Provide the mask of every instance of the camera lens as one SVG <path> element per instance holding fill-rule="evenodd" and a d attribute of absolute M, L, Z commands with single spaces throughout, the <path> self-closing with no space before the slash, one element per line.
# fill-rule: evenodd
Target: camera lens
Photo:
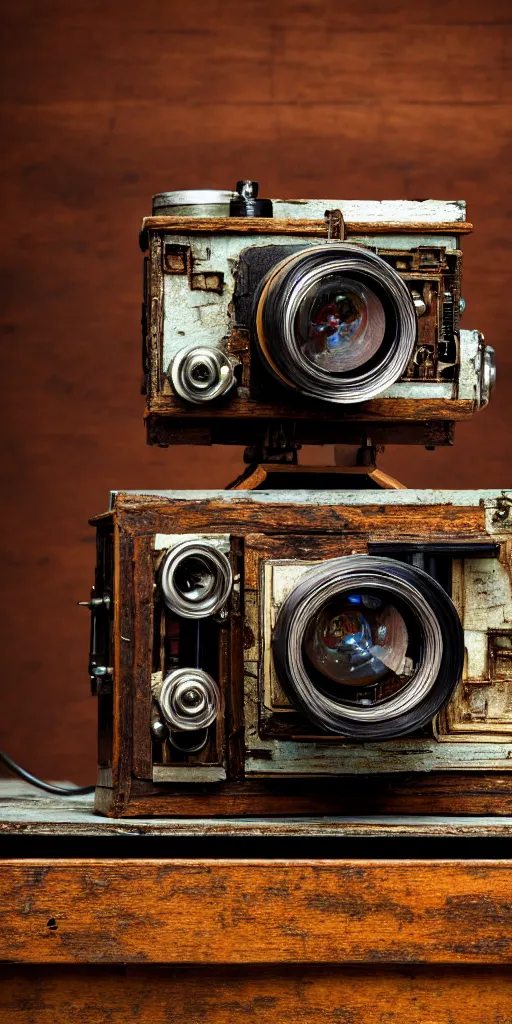
<path fill-rule="evenodd" d="M 225 554 L 206 541 L 185 541 L 169 550 L 163 560 L 160 571 L 160 585 L 165 602 L 170 609 L 183 618 L 202 618 L 215 614 L 224 606 L 231 590 L 232 582 L 232 575 L 229 561 Z"/>
<path fill-rule="evenodd" d="M 278 677 L 296 707 L 323 730 L 361 739 L 384 738 L 407 734 L 429 722 L 450 697 L 462 671 L 464 646 L 461 622 L 450 598 L 434 579 L 418 568 L 391 559 L 359 555 L 328 560 L 306 573 L 281 606 L 273 639 L 273 656 Z"/>
<path fill-rule="evenodd" d="M 334 275 L 311 286 L 306 293 L 296 314 L 295 329 L 299 349 L 304 358 L 329 373 L 343 373 L 358 368 L 375 356 L 382 344 L 385 334 L 386 322 L 384 308 L 378 297 L 364 284 L 339 275 Z"/>
<path fill-rule="evenodd" d="M 174 573 L 174 586 L 183 599 L 193 604 L 202 603 L 209 598 L 216 585 L 216 573 L 212 569 L 211 560 L 198 555 L 191 555 L 178 561 Z"/>
<path fill-rule="evenodd" d="M 396 598 L 384 592 L 379 593 L 366 590 L 362 592 L 351 592 L 330 602 L 314 617 L 305 634 L 304 649 L 313 668 L 329 682 L 360 689 L 367 686 L 384 687 L 387 695 L 394 689 L 401 687 L 414 671 L 416 662 L 408 653 L 410 644 L 408 630 L 404 616 L 397 606 Z"/>
<path fill-rule="evenodd" d="M 258 292 L 255 304 L 255 334 L 260 355 L 268 369 L 284 384 L 308 396 L 339 403 L 361 402 L 382 393 L 403 374 L 412 356 L 417 334 L 417 318 L 412 296 L 399 275 L 380 257 L 363 247 L 341 243 L 328 243 L 303 249 L 281 261 L 269 272 Z"/>

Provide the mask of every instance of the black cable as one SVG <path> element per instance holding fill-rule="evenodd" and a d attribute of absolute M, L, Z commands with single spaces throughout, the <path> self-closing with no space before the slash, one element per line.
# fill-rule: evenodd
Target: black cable
<path fill-rule="evenodd" d="M 82 795 L 93 793 L 95 789 L 94 785 L 90 786 L 80 787 L 66 788 L 50 784 L 39 779 L 20 766 L 15 762 L 4 752 L 0 750 L 0 759 L 6 766 L 9 769 L 25 781 L 49 793 L 63 796 Z"/>

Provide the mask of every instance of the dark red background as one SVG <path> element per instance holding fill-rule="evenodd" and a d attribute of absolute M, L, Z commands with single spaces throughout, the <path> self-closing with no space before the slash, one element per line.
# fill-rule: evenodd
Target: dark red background
<path fill-rule="evenodd" d="M 1 745 L 30 768 L 51 778 L 94 780 L 96 707 L 87 690 L 88 613 L 75 605 L 89 594 L 95 548 L 87 517 L 105 509 L 110 487 L 221 487 L 241 467 L 241 450 L 179 448 L 167 451 L 146 448 L 139 392 L 141 268 L 136 232 L 154 191 L 179 188 L 232 187 L 237 178 L 259 178 L 263 195 L 332 198 L 465 198 L 476 232 L 465 241 L 465 326 L 482 329 L 499 354 L 499 385 L 490 408 L 458 430 L 456 447 L 446 450 L 387 449 L 381 465 L 411 487 L 510 487 L 509 455 L 512 378 L 509 323 L 511 298 L 512 14 L 508 0 L 449 0 L 432 6 L 403 0 L 198 0 L 191 4 L 146 0 L 6 0 L 2 16 L 3 260 L 3 493 L 0 540 L 3 558 Z"/>

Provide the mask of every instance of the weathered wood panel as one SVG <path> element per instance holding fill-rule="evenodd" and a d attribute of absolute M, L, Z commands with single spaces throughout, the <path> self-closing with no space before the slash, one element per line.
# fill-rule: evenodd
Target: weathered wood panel
<path fill-rule="evenodd" d="M 156 836 L 165 835 L 178 839 L 186 837 L 279 838 L 310 838 L 322 840 L 338 837 L 358 838 L 411 839 L 422 836 L 437 839 L 465 838 L 470 839 L 506 838 L 512 836 L 512 817 L 479 815 L 450 817 L 416 815 L 410 816 L 389 815 L 385 817 L 363 816 L 359 813 L 335 817 L 276 817 L 258 818 L 254 816 L 231 818 L 140 818 L 136 820 L 106 819 L 93 814 L 93 796 L 51 796 L 17 780 L 0 781 L 0 833 L 4 836 L 50 836 L 69 837 Z M 453 784 L 453 775 L 448 784 Z"/>
<path fill-rule="evenodd" d="M 273 218 L 207 218 L 195 217 L 149 216 L 143 218 L 142 230 L 164 230 L 168 233 L 183 235 L 190 233 L 230 233 L 251 234 L 255 233 L 297 235 L 328 236 L 327 221 L 295 218 L 287 220 L 281 219 L 277 216 Z M 432 223 L 427 220 L 400 224 L 399 234 L 411 234 L 426 231 L 430 234 L 469 234 L 473 229 L 473 225 L 466 221 Z M 397 223 L 376 221 L 359 222 L 344 220 L 346 235 L 391 234 L 397 231 Z"/>
<path fill-rule="evenodd" d="M 370 422 L 383 420 L 404 421 L 414 423 L 446 418 L 455 421 L 470 419 L 476 413 L 473 401 L 463 399 L 423 398 L 419 399 L 399 398 L 378 398 L 357 405 L 332 407 L 325 404 L 313 405 L 305 403 L 288 404 L 280 406 L 256 401 L 239 393 L 223 407 L 222 418 L 235 420 L 254 417 L 261 419 L 289 419 L 325 421 L 329 439 L 343 443 L 343 424 L 363 421 Z M 151 397 L 147 416 L 157 414 L 164 417 L 183 416 L 184 404 L 172 396 L 159 395 Z M 212 418 L 212 409 L 207 404 L 203 407 L 194 408 L 194 414 L 199 420 Z"/>
<path fill-rule="evenodd" d="M 43 966 L 24 968 L 0 967 L 0 1012 L 10 1024 L 53 1024 L 57 1021 L 76 1019 L 91 1024 L 126 1024 L 135 1020 L 141 1024 L 243 1024 L 264 1019 L 276 1024 L 450 1024 L 503 1024 L 510 1020 L 512 1001 L 512 973 L 499 968 L 410 967 L 406 969 L 370 966 L 353 967 L 302 966 L 288 969 L 272 967 L 171 969 L 164 967 L 75 967 L 71 969 Z"/>
<path fill-rule="evenodd" d="M 337 504 L 333 495 L 328 492 L 319 495 L 318 501 L 285 503 L 264 496 L 264 492 L 254 492 L 254 499 L 244 497 L 243 492 L 232 491 L 230 500 L 202 495 L 171 499 L 157 495 L 145 495 L 143 506 L 139 496 L 123 493 L 117 500 L 116 513 L 124 528 L 135 536 L 147 533 L 167 533 L 173 525 L 187 523 L 187 532 L 200 531 L 207 527 L 214 532 L 243 534 L 247 532 L 266 531 L 289 533 L 343 533 L 366 534 L 372 538 L 445 536 L 457 534 L 459 538 L 485 536 L 485 514 L 482 506 L 410 504 L 384 500 L 380 505 L 359 505 Z M 392 494 L 405 494 L 403 490 Z"/>
<path fill-rule="evenodd" d="M 151 714 L 151 682 L 154 605 L 154 584 L 153 537 L 137 537 L 134 546 L 133 586 L 136 597 L 135 613 L 132 624 L 133 636 L 123 634 L 124 639 L 120 636 L 118 642 L 132 649 L 133 653 L 133 739 L 132 768 L 135 775 L 142 778 L 152 779 L 152 748 L 150 728 Z"/>
<path fill-rule="evenodd" d="M 0 865 L 0 904 L 3 926 L 0 935 L 0 958 L 9 962 L 44 963 L 72 963 L 83 962 L 260 964 L 281 963 L 446 963 L 503 964 L 512 962 L 512 863 L 508 861 L 314 861 L 152 860 L 3 861 Z"/>
<path fill-rule="evenodd" d="M 289 815 L 373 815 L 404 814 L 469 815 L 473 814 L 508 816 L 512 815 L 512 772 L 499 770 L 490 772 L 422 772 L 359 776 L 355 785 L 354 776 L 314 779 L 254 779 L 223 784 L 221 788 L 213 787 L 157 787 L 134 780 L 131 788 L 130 802 L 122 807 L 123 816 L 134 818 L 149 816 L 187 816 L 215 817 Z M 101 787 L 96 790 L 95 807 L 98 813 L 114 816 L 122 812 L 111 789 Z"/>

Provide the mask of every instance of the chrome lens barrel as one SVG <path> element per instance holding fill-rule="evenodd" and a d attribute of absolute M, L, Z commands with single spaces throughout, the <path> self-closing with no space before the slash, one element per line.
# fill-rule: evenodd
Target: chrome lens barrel
<path fill-rule="evenodd" d="M 273 639 L 274 662 L 279 679 L 296 707 L 324 730 L 362 739 L 381 738 L 402 735 L 425 725 L 448 700 L 462 672 L 464 644 L 461 624 L 453 603 L 437 582 L 421 570 L 391 559 L 362 555 L 354 555 L 329 560 L 307 572 L 281 606 Z M 386 677 L 394 679 L 394 685 L 382 688 L 383 696 L 376 698 L 377 688 Z M 334 600 L 339 604 L 330 615 L 324 616 Z M 381 619 L 372 610 L 381 607 Z M 406 653 L 413 650 L 417 653 L 412 657 Z"/>
<path fill-rule="evenodd" d="M 189 619 L 200 619 L 216 614 L 225 604 L 232 588 L 232 573 L 229 561 L 225 554 L 206 541 L 191 541 L 187 540 L 171 548 L 164 557 L 159 574 L 160 585 L 165 602 L 170 609 L 181 617 Z"/>
<path fill-rule="evenodd" d="M 260 353 L 265 363 L 282 382 L 308 396 L 336 403 L 353 403 L 368 400 L 382 393 L 404 373 L 412 356 L 417 336 L 417 316 L 412 296 L 399 274 L 380 257 L 363 247 L 342 243 L 327 243 L 312 246 L 288 257 L 275 266 L 265 280 L 257 296 L 255 312 L 255 332 Z"/>

